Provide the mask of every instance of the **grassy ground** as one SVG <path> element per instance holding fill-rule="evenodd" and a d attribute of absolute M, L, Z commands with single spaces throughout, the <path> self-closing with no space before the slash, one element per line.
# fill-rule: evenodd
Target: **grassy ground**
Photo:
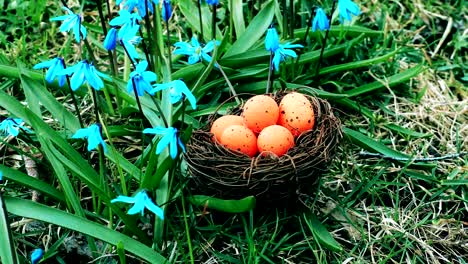
<path fill-rule="evenodd" d="M 359 98 L 360 102 L 374 111 L 375 122 L 337 106 L 337 113 L 344 124 L 417 159 L 424 159 L 434 165 L 423 167 L 372 155 L 345 139 L 330 169 L 321 179 L 315 195 L 304 200 L 309 210 L 258 208 L 251 213 L 229 215 L 214 211 L 207 213 L 198 208 L 188 208 L 192 252 L 197 263 L 468 263 L 468 257 L 468 125 L 467 120 L 468 100 L 466 84 L 468 80 L 466 65 L 468 37 L 466 27 L 468 8 L 464 1 L 385 1 L 362 1 L 361 23 L 365 25 L 379 25 L 383 27 L 387 44 L 407 50 L 385 64 L 373 67 L 363 74 L 368 81 L 385 81 L 384 74 L 388 68 L 405 70 L 423 61 L 428 69 L 406 83 L 380 93 Z M 6 7 L 0 15 L 0 46 L 4 61 L 24 63 L 29 68 L 50 54 L 68 48 L 51 36 L 57 35 L 57 26 L 43 22 L 56 14 L 57 2 L 46 5 L 33 5 L 27 1 L 1 1 Z M 39 241 L 47 247 L 60 246 L 63 260 L 69 264 L 76 255 L 87 255 L 86 240 L 80 235 L 38 222 L 16 218 L 12 224 L 18 241 L 20 254 L 27 256 L 29 248 Z M 189 262 L 187 240 L 183 222 L 182 203 L 175 204 L 162 252 L 171 262 Z M 308 214 L 313 212 L 342 246 L 342 251 L 336 252 L 317 242 Z M 0 147 L 4 155 L 4 163 L 16 168 L 24 157 L 5 147 Z M 127 145 L 127 156 L 142 146 L 131 138 L 124 138 L 114 143 L 120 146 Z M 9 185 L 8 192 L 16 196 L 30 197 L 30 191 L 25 187 Z M 68 106 L 71 98 L 57 91 L 58 98 Z M 106 256 L 93 260 L 99 263 L 112 263 Z M 344 84 L 351 77 L 344 75 L 335 83 Z M 49 168 L 30 168 L 47 175 Z M 388 129 L 392 125 L 397 125 L 409 130 Z M 25 18 L 9 24 L 11 17 Z M 69 55 L 76 54 L 73 50 L 68 50 Z M 330 83 L 321 83 L 324 88 Z M 128 255 L 129 263 L 134 260 Z"/>

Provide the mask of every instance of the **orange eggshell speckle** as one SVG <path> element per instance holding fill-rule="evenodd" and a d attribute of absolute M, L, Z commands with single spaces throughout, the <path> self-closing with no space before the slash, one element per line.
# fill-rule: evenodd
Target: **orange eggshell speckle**
<path fill-rule="evenodd" d="M 220 143 L 230 150 L 241 152 L 251 157 L 255 156 L 257 152 L 257 139 L 255 135 L 251 130 L 246 127 L 242 125 L 233 125 L 226 128 L 221 137 Z"/>
<path fill-rule="evenodd" d="M 279 108 L 279 116 L 278 123 L 288 129 L 293 135 L 295 137 L 299 136 L 303 132 L 310 130 L 314 127 L 315 119 L 314 111 L 312 106 L 310 102 L 304 95 L 297 93 L 291 93 L 285 96 L 284 96 L 280 103 Z"/>
<path fill-rule="evenodd" d="M 264 95 L 258 95 L 249 99 L 245 104 L 243 110 L 242 116 L 244 120 L 244 125 L 253 131 L 253 132 L 258 133 L 264 128 L 268 126 L 276 124 L 278 120 L 279 114 L 279 108 L 277 104 L 274 99 L 268 96 Z"/>
<path fill-rule="evenodd" d="M 270 152 L 273 153 L 279 157 L 287 153 L 288 150 L 295 145 L 294 142 L 294 138 L 290 131 L 286 128 L 282 126 L 278 125 L 273 125 L 267 127 L 262 130 L 258 137 L 257 141 L 257 145 L 260 152 L 266 153 Z"/>
<path fill-rule="evenodd" d="M 210 132 L 214 134 L 214 136 L 213 140 L 216 140 L 215 139 L 219 142 L 221 141 L 221 137 L 226 128 L 232 125 L 243 125 L 243 118 L 240 116 L 231 115 L 227 115 L 219 118 L 214 121 L 211 127 L 211 128 Z"/>

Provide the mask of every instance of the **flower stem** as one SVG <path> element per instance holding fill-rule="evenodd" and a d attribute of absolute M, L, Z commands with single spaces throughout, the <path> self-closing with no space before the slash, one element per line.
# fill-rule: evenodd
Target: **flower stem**
<path fill-rule="evenodd" d="M 166 119 L 162 110 L 160 106 L 157 101 L 156 101 L 154 97 L 151 96 L 151 98 L 156 107 L 160 114 L 161 118 L 163 121 L 166 128 L 170 127 L 169 126 L 167 119 Z"/>
<path fill-rule="evenodd" d="M 213 5 L 212 20 L 212 39 L 215 40 L 216 40 L 216 20 L 217 14 L 216 16 L 217 10 L 217 5 L 215 4 Z"/>
<path fill-rule="evenodd" d="M 330 29 L 327 29 L 325 35 L 325 37 L 322 43 L 322 46 L 320 54 L 319 59 L 316 70 L 316 75 L 314 76 L 318 76 L 320 72 L 320 69 L 323 57 L 324 50 L 326 46 L 326 44 L 328 37 Z M 336 0 L 334 0 L 333 2 L 330 18 L 329 16 L 330 23 L 331 25 L 331 17 L 335 10 L 336 4 Z"/>
<path fill-rule="evenodd" d="M 266 92 L 268 94 L 270 90 L 270 87 L 272 90 L 273 83 L 273 79 L 274 75 L 273 68 L 274 68 L 272 63 L 273 55 L 275 53 L 271 52 L 270 51 L 269 68 L 268 79 L 267 83 Z"/>
<path fill-rule="evenodd" d="M 197 1 L 198 11 L 200 26 L 200 33 L 201 35 L 200 40 L 202 40 L 202 42 L 204 38 L 203 27 L 202 17 L 201 4 L 201 0 L 195 0 Z"/>
<path fill-rule="evenodd" d="M 168 22 L 167 20 L 166 25 L 167 30 L 166 28 L 167 44 L 168 56 L 169 68 L 171 72 L 172 70 L 172 61 L 171 48 L 170 37 L 169 24 L 169 20 Z"/>
<path fill-rule="evenodd" d="M 148 37 L 148 39 L 151 39 L 151 22 L 149 16 L 149 14 L 148 1 L 145 0 L 145 8 L 146 12 L 145 21 L 145 26 Z M 155 71 L 154 65 L 154 61 L 151 61 L 151 59 L 149 55 L 149 50 L 148 50 L 142 34 L 141 27 L 140 30 L 140 34 L 143 39 L 143 48 L 149 65 L 149 69 L 152 71 Z"/>
<path fill-rule="evenodd" d="M 137 104 L 138 108 L 140 112 L 142 120 L 144 117 L 144 115 L 139 98 L 136 87 L 135 83 L 132 77 L 132 83 L 133 89 Z M 126 53 L 128 58 L 130 58 L 130 62 L 131 62 L 134 69 L 136 69 L 136 66 L 133 61 L 130 57 L 130 56 L 126 48 L 121 39 L 121 45 Z"/>
<path fill-rule="evenodd" d="M 294 17 L 294 0 L 290 0 L 289 3 L 289 21 L 290 19 L 289 28 L 289 36 L 290 38 L 294 38 L 294 26 L 295 22 Z"/>
<path fill-rule="evenodd" d="M 81 128 L 84 128 L 84 124 L 83 121 L 78 105 L 74 92 L 71 87 L 70 80 L 69 76 L 67 75 L 66 74 L 66 78 L 68 86 L 72 99 L 73 105 L 74 103 L 75 108 L 78 118 L 80 125 Z M 66 65 L 63 59 L 61 59 L 62 64 L 64 68 L 65 69 L 66 69 Z"/>
<path fill-rule="evenodd" d="M 102 7 L 102 2 L 101 0 L 97 0 L 96 2 L 97 8 L 98 6 L 98 11 L 100 19 L 101 25 L 103 32 L 104 35 L 107 35 L 107 31 L 106 22 L 105 24 L 106 19 L 105 19 Z M 107 51 L 110 63 L 111 71 L 114 76 L 116 76 L 117 75 L 116 70 L 116 66 L 114 63 L 113 55 L 111 51 Z"/>
<path fill-rule="evenodd" d="M 139 31 L 140 35 L 142 39 L 142 42 L 143 50 L 145 54 L 146 60 L 147 60 L 149 69 L 153 70 L 152 65 L 152 63 L 149 56 L 148 48 L 146 44 L 145 37 L 144 39 L 143 33 L 141 28 L 140 26 Z M 147 33 L 149 34 L 149 30 Z"/>
<path fill-rule="evenodd" d="M 230 88 L 232 95 L 235 97 L 236 103 L 240 105 L 240 103 L 241 103 L 235 90 L 232 84 L 225 73 L 221 66 L 217 63 L 215 64 L 219 67 L 218 68 L 225 79 L 227 83 L 229 88 Z"/>
<path fill-rule="evenodd" d="M 139 111 L 140 111 L 141 117 L 143 120 L 144 116 L 144 115 L 142 107 L 140 102 L 139 95 L 137 93 L 136 85 L 133 78 L 132 79 L 132 83 L 133 89 L 135 96 Z"/>

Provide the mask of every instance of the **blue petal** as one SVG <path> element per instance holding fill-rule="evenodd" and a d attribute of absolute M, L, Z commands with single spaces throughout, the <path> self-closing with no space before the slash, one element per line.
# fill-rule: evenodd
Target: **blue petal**
<path fill-rule="evenodd" d="M 133 197 L 131 197 L 119 195 L 118 197 L 112 200 L 111 199 L 111 203 L 120 202 L 126 203 L 130 203 L 132 204 L 136 202 L 135 198 Z"/>
<path fill-rule="evenodd" d="M 188 61 L 189 64 L 194 64 L 200 61 L 200 55 L 199 55 L 195 53 L 191 55 L 190 54 Z"/>
<path fill-rule="evenodd" d="M 111 50 L 115 49 L 117 41 L 117 29 L 113 27 L 108 31 L 108 32 L 105 38 L 103 45 L 107 50 Z"/>
<path fill-rule="evenodd" d="M 142 60 L 144 61 L 140 61 L 137 65 L 136 68 L 136 72 L 141 73 L 142 73 L 146 70 L 148 66 L 148 62 L 146 60 Z"/>
<path fill-rule="evenodd" d="M 40 261 L 44 254 L 44 250 L 40 248 L 38 248 L 34 250 L 31 255 L 31 263 L 34 264 L 38 263 Z"/>
<path fill-rule="evenodd" d="M 142 73 L 143 79 L 144 77 L 145 81 L 150 82 L 148 83 L 155 82 L 157 80 L 157 76 L 154 72 L 148 71 L 146 71 Z"/>
<path fill-rule="evenodd" d="M 161 154 L 164 149 L 170 144 L 171 140 L 171 135 L 169 134 L 165 134 L 160 140 L 157 145 L 156 152 L 156 154 Z"/>
<path fill-rule="evenodd" d="M 58 59 L 57 58 L 47 61 L 36 64 L 33 68 L 34 69 L 41 69 L 48 68 L 55 64 L 55 61 Z"/>
<path fill-rule="evenodd" d="M 87 128 L 81 128 L 83 129 L 79 129 L 72 137 L 74 139 L 82 139 L 87 138 L 89 133 L 89 129 Z"/>
<path fill-rule="evenodd" d="M 168 129 L 166 128 L 158 127 L 154 127 L 156 128 L 147 128 L 143 130 L 143 133 L 146 134 L 166 134 Z"/>
<path fill-rule="evenodd" d="M 148 198 L 148 200 L 146 200 L 145 205 L 146 208 L 151 211 L 161 219 L 164 220 L 164 212 L 161 208 L 157 206 Z"/>
<path fill-rule="evenodd" d="M 145 204 L 138 201 L 128 210 L 127 214 L 132 215 L 139 213 L 140 212 L 142 216 L 144 213 Z"/>

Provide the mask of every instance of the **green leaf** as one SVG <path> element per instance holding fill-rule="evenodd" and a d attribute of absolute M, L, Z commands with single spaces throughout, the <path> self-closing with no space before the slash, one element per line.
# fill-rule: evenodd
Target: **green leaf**
<path fill-rule="evenodd" d="M 328 74 L 345 71 L 348 71 L 360 68 L 365 67 L 379 63 L 385 62 L 395 55 L 396 55 L 399 50 L 395 50 L 391 52 L 379 57 L 375 57 L 370 59 L 353 62 L 337 65 L 332 66 L 321 69 L 320 70 L 319 75 L 323 75 Z"/>
<path fill-rule="evenodd" d="M 269 3 L 265 5 L 262 9 L 251 22 L 248 26 L 244 33 L 240 36 L 238 38 L 227 52 L 226 52 L 224 57 L 228 57 L 237 55 L 242 53 L 246 51 L 256 43 L 265 33 L 268 28 L 272 22 L 274 14 L 274 2 L 270 1 Z"/>
<path fill-rule="evenodd" d="M 394 150 L 370 138 L 359 132 L 346 127 L 343 127 L 343 132 L 355 143 L 367 149 L 373 150 L 378 152 L 386 156 L 391 158 L 402 159 L 409 159 L 411 158 L 407 155 L 402 153 Z"/>
<path fill-rule="evenodd" d="M 117 246 L 119 242 L 122 242 L 126 250 L 150 263 L 167 263 L 167 260 L 153 249 L 134 239 L 96 223 L 81 217 L 76 216 L 51 207 L 47 206 L 27 200 L 11 197 L 5 197 L 5 201 L 11 213 L 22 217 L 34 219 L 66 228 L 91 236 L 108 243 Z"/>
<path fill-rule="evenodd" d="M 236 37 L 238 38 L 244 34 L 245 28 L 243 6 L 242 0 L 229 0 L 230 4 L 229 6 L 231 17 L 232 22 L 233 20 L 234 30 L 235 28 Z"/>
<path fill-rule="evenodd" d="M 339 36 L 344 31 L 345 36 L 353 37 L 357 37 L 363 34 L 367 37 L 371 37 L 375 38 L 381 36 L 385 33 L 382 31 L 378 31 L 370 29 L 360 26 L 346 26 L 338 25 L 336 26 L 331 26 L 330 31 L 330 36 Z M 294 35 L 296 38 L 303 39 L 307 28 L 302 28 L 295 30 Z M 309 31 L 309 36 L 313 37 L 320 40 L 322 32 L 318 31 L 315 32 Z"/>
<path fill-rule="evenodd" d="M 323 59 L 336 55 L 341 53 L 347 49 L 357 44 L 363 40 L 364 39 L 364 35 L 363 34 L 358 37 L 352 40 L 339 45 L 335 45 L 326 49 L 325 50 L 323 54 Z M 318 61 L 320 57 L 320 50 L 314 50 L 316 51 L 312 51 L 304 53 L 303 53 L 299 59 L 298 64 L 302 64 L 314 62 L 318 62 Z M 293 63 L 292 61 L 289 61 L 285 63 L 289 65 Z"/>
<path fill-rule="evenodd" d="M 0 169 L 3 173 L 3 177 L 17 183 L 21 185 L 38 191 L 45 195 L 46 195 L 58 201 L 65 201 L 63 193 L 57 190 L 57 189 L 45 182 L 27 175 L 15 169 L 2 165 L 0 165 Z"/>
<path fill-rule="evenodd" d="M 433 135 L 429 133 L 427 133 L 425 134 L 417 132 L 416 131 L 405 128 L 402 127 L 391 123 L 383 125 L 387 128 L 395 131 L 403 135 L 407 135 L 413 137 L 420 138 L 429 137 Z"/>
<path fill-rule="evenodd" d="M 178 1 L 178 5 L 183 16 L 186 20 L 192 29 L 197 32 L 200 32 L 200 23 L 198 13 L 198 8 L 195 1 Z M 203 29 L 204 37 L 203 35 L 205 41 L 209 41 L 212 40 L 212 13 L 209 8 L 207 4 L 203 4 L 204 2 L 203 0 L 201 5 L 202 15 Z M 216 39 L 220 38 L 221 36 L 219 29 L 216 26 Z"/>
<path fill-rule="evenodd" d="M 345 92 L 349 97 L 352 97 L 376 91 L 382 89 L 386 87 L 391 87 L 395 85 L 400 83 L 405 82 L 421 73 L 425 69 L 421 63 L 419 66 L 413 67 L 402 72 L 386 78 L 385 83 L 383 83 L 380 81 L 375 81 L 371 83 L 363 85 L 359 87 L 349 90 Z"/>
<path fill-rule="evenodd" d="M 229 213 L 240 213 L 247 212 L 254 209 L 256 205 L 256 200 L 254 196 L 249 196 L 239 200 L 225 200 L 208 196 L 202 195 L 195 195 L 189 198 L 189 202 L 193 204 L 194 206 L 205 207 L 216 210 Z"/>
<path fill-rule="evenodd" d="M 28 106 L 35 105 L 39 106 L 39 102 L 62 124 L 72 131 L 77 131 L 80 127 L 79 122 L 76 114 L 71 113 L 63 104 L 58 102 L 56 98 L 41 84 L 27 76 L 21 74 L 21 82 L 26 94 L 29 94 L 28 99 Z"/>
<path fill-rule="evenodd" d="M 342 251 L 342 247 L 341 246 L 334 238 L 330 233 L 317 218 L 313 213 L 304 213 L 303 218 L 313 235 L 313 236 L 318 242 L 321 245 L 332 251 L 338 252 Z"/>
<path fill-rule="evenodd" d="M 8 220 L 8 214 L 4 200 L 3 195 L 0 189 L 0 242 L 1 240 L 0 247 L 0 263 L 9 263 L 14 264 L 18 263 L 13 239 Z"/>

